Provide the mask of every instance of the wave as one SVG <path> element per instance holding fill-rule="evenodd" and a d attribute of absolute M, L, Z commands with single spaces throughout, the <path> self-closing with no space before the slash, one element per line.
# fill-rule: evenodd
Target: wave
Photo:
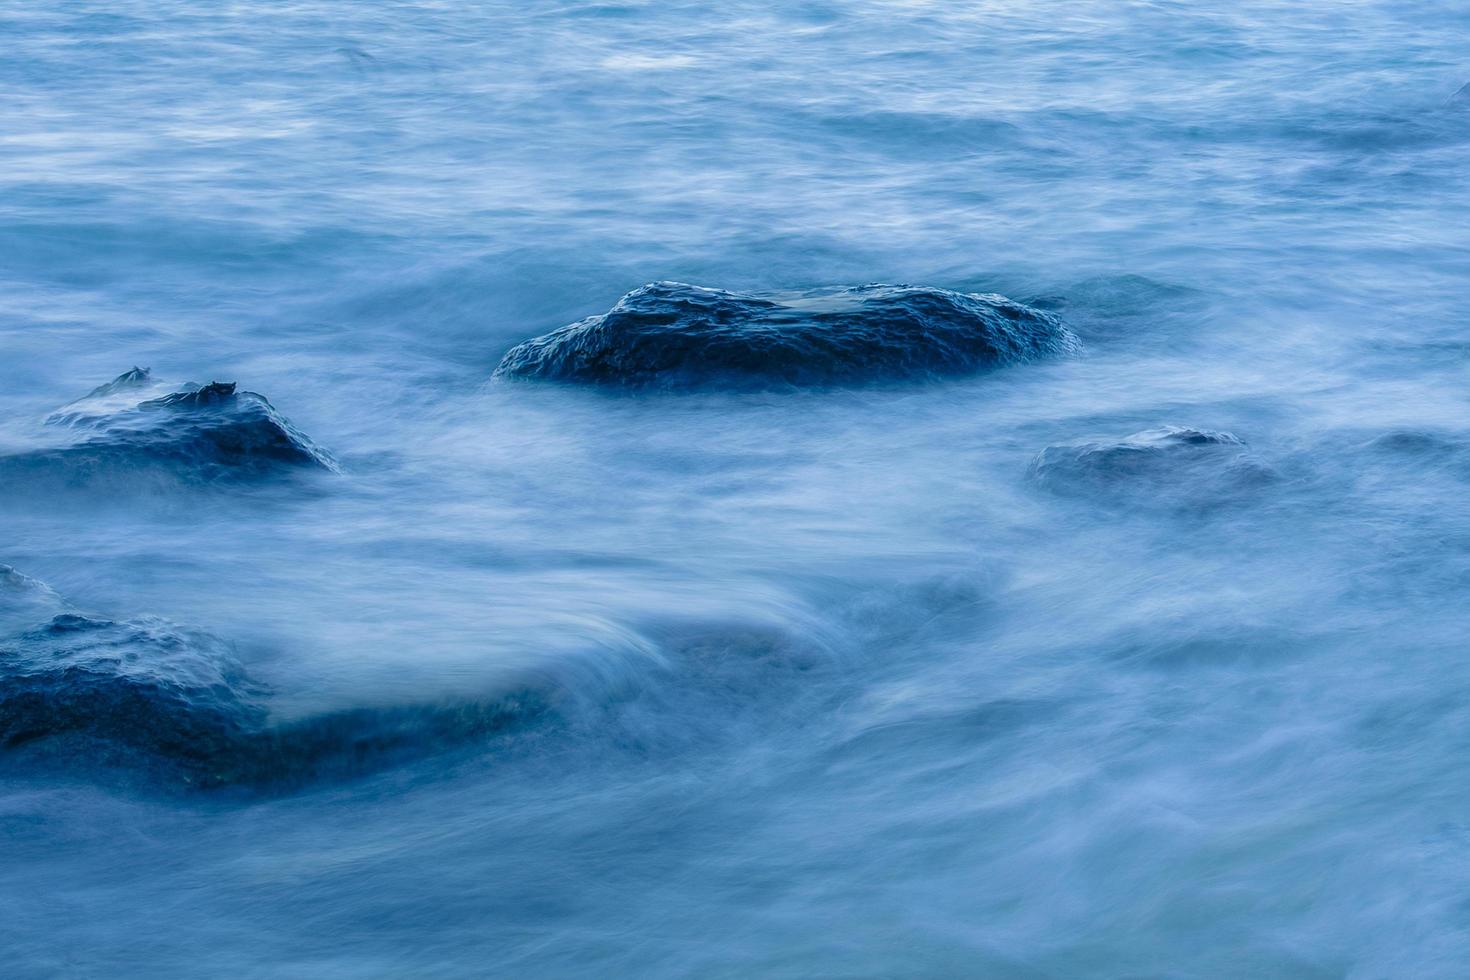
<path fill-rule="evenodd" d="M 840 385 L 957 375 L 1077 350 L 1079 340 L 1058 317 L 996 295 L 959 293 L 939 288 L 873 285 L 771 298 L 669 282 L 654 282 L 628 293 L 607 313 L 590 317 L 516 346 L 505 355 L 493 376 L 649 388 L 719 388 L 738 389 Z"/>
<path fill-rule="evenodd" d="M 24 629 L 51 616 L 64 607 L 61 597 L 51 588 L 5 564 L 0 564 L 0 635 L 7 635 Z"/>
<path fill-rule="evenodd" d="M 250 676 L 226 640 L 152 616 L 116 621 L 77 612 L 45 586 L 0 564 L 0 623 L 9 632 L 0 639 L 0 756 L 18 767 L 37 762 L 50 774 L 62 768 L 84 773 L 135 771 L 153 775 L 161 787 L 276 792 L 370 773 L 410 761 L 519 734 L 536 741 L 565 733 L 664 755 L 687 744 L 729 736 L 734 721 L 824 662 L 812 646 L 781 629 L 758 625 L 662 625 L 605 657 L 568 658 L 503 672 L 494 686 L 472 696 L 337 708 L 281 720 L 272 711 L 273 690 Z M 49 618 L 23 629 L 15 623 L 40 616 Z"/>

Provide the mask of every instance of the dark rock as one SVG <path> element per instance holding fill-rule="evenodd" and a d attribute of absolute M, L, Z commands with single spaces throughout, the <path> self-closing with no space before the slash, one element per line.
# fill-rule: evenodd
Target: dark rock
<path fill-rule="evenodd" d="M 997 296 L 959 293 L 937 288 L 875 285 L 770 298 L 660 281 L 627 293 L 608 313 L 590 317 L 519 345 L 506 354 L 494 376 L 634 387 L 739 389 L 840 385 L 961 375 L 987 368 L 1070 352 L 1079 346 L 1076 336 L 1055 316 Z"/>
<path fill-rule="evenodd" d="M 0 465 L 11 476 L 59 477 L 67 485 L 87 484 L 94 478 L 130 471 L 164 472 L 187 482 L 253 478 L 291 468 L 338 469 L 334 460 L 276 411 L 262 395 L 237 389 L 234 383 L 212 382 L 206 386 L 189 385 L 150 399 L 138 400 L 157 388 L 148 371 L 136 368 L 53 414 L 46 422 L 78 432 L 82 438 L 65 445 L 4 457 Z"/>
<path fill-rule="evenodd" d="M 99 742 L 154 754 L 191 769 L 210 769 L 264 719 L 264 711 L 256 702 L 243 672 L 226 645 L 212 637 L 150 617 L 121 623 L 64 612 L 43 625 L 0 642 L 0 745 L 9 750 L 35 740 L 59 737 Z"/>

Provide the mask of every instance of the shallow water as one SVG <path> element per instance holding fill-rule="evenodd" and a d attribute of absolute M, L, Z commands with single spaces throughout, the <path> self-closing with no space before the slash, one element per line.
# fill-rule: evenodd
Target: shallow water
<path fill-rule="evenodd" d="M 270 724 L 239 771 L 156 758 L 145 726 L 110 715 L 100 738 L 26 737 L 0 749 L 0 955 L 6 976 L 426 976 L 511 975 L 1458 976 L 1470 949 L 1470 791 L 1461 774 L 1470 739 L 1470 412 L 1470 114 L 1466 13 L 1426 4 L 1142 3 L 565 4 L 43 3 L 0 11 L 0 452 L 87 452 L 45 417 L 136 364 L 166 383 L 232 381 L 265 397 L 340 468 L 221 482 L 188 460 L 75 473 L 0 467 L 0 560 L 37 581 L 1 595 L 7 663 L 51 649 L 30 630 L 57 612 L 200 632 L 246 669 Z M 1083 340 L 1081 353 L 951 379 L 781 391 L 632 392 L 489 379 L 506 351 L 661 279 L 756 292 L 887 282 L 1000 294 L 1056 312 Z M 1166 425 L 1233 434 L 1242 445 L 1164 438 Z"/>

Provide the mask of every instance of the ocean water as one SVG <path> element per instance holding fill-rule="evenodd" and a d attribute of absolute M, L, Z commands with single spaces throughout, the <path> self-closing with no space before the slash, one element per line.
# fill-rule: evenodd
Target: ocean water
<path fill-rule="evenodd" d="M 1456 977 L 1470 952 L 1470 89 L 1470 14 L 1453 4 L 1232 2 L 452 3 L 424 0 L 95 4 L 17 0 L 0 8 L 0 564 L 0 779 L 0 973 L 7 977 L 918 976 L 1057 977 Z M 978 371 L 812 384 L 640 387 L 491 377 L 507 351 L 664 280 L 775 298 L 882 282 L 1009 298 L 1063 322 L 1080 344 Z M 137 365 L 151 375 L 46 424 L 51 413 Z M 172 391 L 211 407 L 144 406 Z"/>

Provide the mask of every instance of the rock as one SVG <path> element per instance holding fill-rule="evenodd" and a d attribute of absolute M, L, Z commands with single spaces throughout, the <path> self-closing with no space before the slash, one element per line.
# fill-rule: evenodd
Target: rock
<path fill-rule="evenodd" d="M 1080 347 L 1076 337 L 1057 316 L 993 295 L 969 294 L 934 288 L 873 285 L 771 298 L 661 281 L 630 292 L 610 310 L 518 345 L 504 356 L 494 377 L 546 380 L 625 387 L 680 389 L 753 389 L 830 386 L 954 376 L 1073 351 Z"/>

